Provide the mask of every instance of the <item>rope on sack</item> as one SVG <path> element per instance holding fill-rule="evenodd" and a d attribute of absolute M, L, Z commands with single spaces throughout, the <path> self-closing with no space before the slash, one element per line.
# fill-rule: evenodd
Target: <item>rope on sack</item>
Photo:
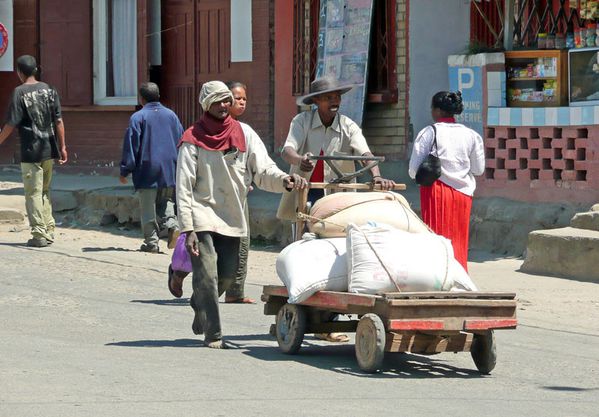
<path fill-rule="evenodd" d="M 339 227 L 345 232 L 347 227 L 343 225 L 324 219 L 319 218 L 308 214 L 298 212 L 297 214 L 297 218 L 303 220 L 308 220 L 316 223 L 329 224 L 334 226 Z"/>
<path fill-rule="evenodd" d="M 372 251 L 375 255 L 380 264 L 383 268 L 387 274 L 389 279 L 393 283 L 397 290 L 397 292 L 402 292 L 402 291 L 398 284 L 395 280 L 387 267 L 374 247 L 372 243 L 365 232 L 358 226 L 357 225 L 353 225 L 355 229 L 359 231 L 364 237 L 367 243 Z"/>

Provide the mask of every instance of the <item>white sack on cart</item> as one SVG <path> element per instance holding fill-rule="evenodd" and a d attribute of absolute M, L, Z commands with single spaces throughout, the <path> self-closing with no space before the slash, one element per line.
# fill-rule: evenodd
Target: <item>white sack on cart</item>
<path fill-rule="evenodd" d="M 414 233 L 426 233 L 430 231 L 419 217 L 413 212 L 405 198 L 399 194 L 392 192 L 341 192 L 328 195 L 316 201 L 310 211 L 311 220 L 307 223 L 310 231 L 322 237 L 346 237 L 346 227 L 351 223 L 361 226 L 371 222 L 385 223 L 399 229 Z M 316 220 L 321 219 L 325 221 Z"/>
<path fill-rule="evenodd" d="M 464 269 L 455 259 L 450 241 L 434 233 L 415 234 L 388 227 L 366 226 L 361 227 L 352 224 L 348 227 L 347 242 L 347 252 L 349 279 L 349 292 L 371 294 L 390 292 L 447 291 L 456 290 L 476 290 L 475 286 Z"/>
<path fill-rule="evenodd" d="M 276 262 L 276 268 L 277 274 L 286 287 L 289 295 L 288 303 L 299 303 L 305 300 L 320 290 L 339 291 L 347 291 L 347 271 L 346 242 L 345 238 L 336 238 L 332 239 L 321 239 L 301 240 L 293 243 L 284 248 L 278 256 Z"/>

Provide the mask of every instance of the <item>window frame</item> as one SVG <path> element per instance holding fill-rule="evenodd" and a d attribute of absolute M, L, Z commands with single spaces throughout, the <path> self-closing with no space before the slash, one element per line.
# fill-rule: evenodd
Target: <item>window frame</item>
<path fill-rule="evenodd" d="M 107 45 L 108 35 L 106 30 L 104 30 L 107 26 L 107 15 L 106 11 L 107 7 L 107 0 L 93 0 L 93 43 L 93 102 L 95 105 L 108 106 L 123 106 L 138 105 L 138 95 L 120 97 L 108 96 L 106 91 L 107 77 L 106 63 L 108 51 Z M 138 81 L 138 32 L 135 30 L 135 39 L 132 46 L 134 50 L 135 62 L 135 90 L 137 91 Z M 134 20 L 133 24 L 137 26 L 137 19 Z M 135 0 L 137 9 L 137 0 Z"/>

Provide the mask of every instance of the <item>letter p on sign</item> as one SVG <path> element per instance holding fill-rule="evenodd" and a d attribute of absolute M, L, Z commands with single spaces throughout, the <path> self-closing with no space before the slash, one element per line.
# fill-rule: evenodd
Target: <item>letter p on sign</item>
<path fill-rule="evenodd" d="M 461 91 L 472 88 L 474 84 L 474 71 L 469 68 L 458 68 L 458 90 Z"/>

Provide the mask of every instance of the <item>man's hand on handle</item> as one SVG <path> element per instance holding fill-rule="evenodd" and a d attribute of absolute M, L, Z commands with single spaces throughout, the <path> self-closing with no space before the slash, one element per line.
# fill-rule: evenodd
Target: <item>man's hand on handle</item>
<path fill-rule="evenodd" d="M 315 164 L 308 158 L 313 155 L 309 152 L 303 155 L 299 165 L 300 165 L 300 170 L 305 172 L 309 172 L 313 170 L 315 166 Z"/>
<path fill-rule="evenodd" d="M 284 186 L 289 190 L 294 189 L 298 190 L 301 189 L 305 189 L 307 186 L 307 182 L 304 178 L 297 174 L 293 174 L 283 179 L 285 180 L 284 181 Z"/>
<path fill-rule="evenodd" d="M 386 191 L 393 190 L 394 186 L 396 185 L 394 181 L 389 179 L 382 178 L 381 176 L 377 176 L 373 177 L 373 183 L 376 185 L 380 185 L 382 190 Z"/>

